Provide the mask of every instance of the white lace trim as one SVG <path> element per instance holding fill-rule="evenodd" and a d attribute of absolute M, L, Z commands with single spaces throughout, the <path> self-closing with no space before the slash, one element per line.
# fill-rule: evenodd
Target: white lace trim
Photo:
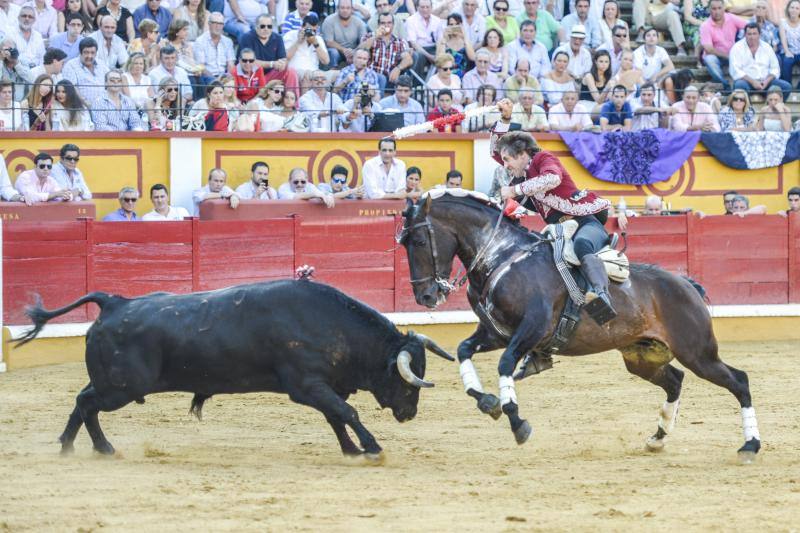
<path fill-rule="evenodd" d="M 540 192 L 545 192 L 559 186 L 562 180 L 559 175 L 548 173 L 528 179 L 520 184 L 520 189 L 524 195 L 531 196 Z"/>
<path fill-rule="evenodd" d="M 596 213 L 607 208 L 612 204 L 608 200 L 598 197 L 592 203 L 579 203 L 571 201 L 552 194 L 548 194 L 542 192 L 534 195 L 537 200 L 542 203 L 544 207 L 548 209 L 546 213 L 541 213 L 542 217 L 546 219 L 549 214 L 549 209 L 554 209 L 562 213 L 575 216 L 583 216 Z"/>
<path fill-rule="evenodd" d="M 791 134 L 786 132 L 731 132 L 733 139 L 743 156 L 747 165 L 748 169 L 755 169 L 779 166 L 782 162 L 785 155 L 786 146 Z"/>

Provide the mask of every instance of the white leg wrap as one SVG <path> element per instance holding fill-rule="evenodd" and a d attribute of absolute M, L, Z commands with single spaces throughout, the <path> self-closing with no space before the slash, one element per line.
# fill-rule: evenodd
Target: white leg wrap
<path fill-rule="evenodd" d="M 480 393 L 484 393 L 481 383 L 471 359 L 467 359 L 460 363 L 460 375 L 464 386 L 465 392 L 472 389 Z"/>
<path fill-rule="evenodd" d="M 500 376 L 499 381 L 499 389 L 501 405 L 505 405 L 511 402 L 518 404 L 517 399 L 514 381 L 512 376 Z"/>
<path fill-rule="evenodd" d="M 665 433 L 670 434 L 674 429 L 677 418 L 680 401 L 679 399 L 674 402 L 667 402 L 665 401 L 660 410 L 659 415 L 658 427 L 662 429 Z"/>
<path fill-rule="evenodd" d="M 746 442 L 754 438 L 760 441 L 760 437 L 754 407 L 741 408 L 743 429 L 745 442 Z"/>

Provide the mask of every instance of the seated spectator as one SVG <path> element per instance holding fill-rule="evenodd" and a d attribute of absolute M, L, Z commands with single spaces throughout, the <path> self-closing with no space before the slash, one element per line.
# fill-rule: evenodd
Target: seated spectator
<path fill-rule="evenodd" d="M 623 24 L 619 24 L 612 28 L 612 44 L 604 44 L 597 48 L 596 52 L 603 50 L 609 53 L 611 61 L 611 72 L 614 76 L 619 70 L 623 51 L 631 51 L 631 46 L 629 36 L 629 32 L 627 26 Z"/>
<path fill-rule="evenodd" d="M 475 68 L 469 71 L 465 74 L 461 84 L 463 97 L 462 103 L 472 103 L 477 97 L 476 91 L 482 86 L 489 85 L 495 88 L 495 92 L 502 92 L 502 82 L 495 74 L 489 71 L 490 55 L 488 51 L 481 50 L 475 54 Z"/>
<path fill-rule="evenodd" d="M 256 23 L 259 16 L 267 13 L 267 3 L 256 0 L 238 0 L 235 2 L 225 1 L 224 8 L 225 23 L 224 28 L 225 32 L 238 42 L 244 34 L 251 30 Z M 301 4 L 311 6 L 310 0 L 301 0 L 297 2 L 299 10 Z M 287 17 L 285 24 L 289 24 L 289 17 Z"/>
<path fill-rule="evenodd" d="M 191 41 L 188 40 L 189 28 L 189 22 L 183 19 L 176 19 L 171 22 L 168 32 L 167 41 L 176 49 L 178 58 L 177 65 L 185 71 L 192 86 L 194 99 L 202 98 L 205 92 L 206 85 L 214 79 L 212 76 L 204 75 L 205 65 L 200 64 L 195 60 L 193 47 Z"/>
<path fill-rule="evenodd" d="M 685 68 L 670 73 L 664 78 L 662 84 L 663 88 L 663 92 L 666 98 L 666 102 L 663 102 L 664 98 L 660 98 L 660 102 L 671 105 L 680 100 L 686 87 L 693 84 L 695 78 L 691 69 Z"/>
<path fill-rule="evenodd" d="M 453 101 L 452 92 L 448 89 L 441 89 L 436 98 L 437 106 L 428 113 L 427 120 L 430 121 L 458 114 L 458 110 L 453 107 Z M 454 123 L 450 124 L 444 124 L 437 127 L 437 131 L 445 133 L 460 133 L 461 129 L 460 123 Z"/>
<path fill-rule="evenodd" d="M 702 59 L 712 79 L 723 86 L 723 91 L 727 92 L 731 87 L 723 71 L 723 67 L 727 66 L 729 62 L 729 55 L 732 47 L 736 41 L 736 34 L 747 24 L 739 17 L 725 12 L 725 0 L 710 0 L 708 6 L 710 16 L 700 26 L 699 34 L 700 38 L 700 44 L 703 49 Z"/>
<path fill-rule="evenodd" d="M 753 1 L 754 13 L 748 22 L 753 22 L 757 24 L 761 30 L 761 40 L 770 45 L 777 55 L 782 51 L 779 30 L 776 24 L 780 24 L 780 11 L 785 11 L 785 6 L 782 10 L 779 6 L 775 11 L 775 24 L 769 19 L 774 17 L 770 12 L 771 8 L 766 0 L 757 0 Z M 782 4 L 784 0 L 780 0 Z"/>
<path fill-rule="evenodd" d="M 17 191 L 11 184 L 4 157 L 1 153 L 0 155 L 0 198 L 5 201 L 16 202 L 24 202 L 24 196 Z"/>
<path fill-rule="evenodd" d="M 435 62 L 436 44 L 442 37 L 445 27 L 445 21 L 432 13 L 432 0 L 413 0 L 417 11 L 406 19 L 405 26 L 406 39 L 415 52 L 413 69 L 421 78 L 425 79 L 425 73 L 429 65 Z M 503 2 L 506 0 L 497 0 Z"/>
<path fill-rule="evenodd" d="M 634 63 L 634 67 L 641 70 L 644 83 L 651 83 L 658 84 L 669 73 L 675 69 L 674 65 L 668 54 L 664 48 L 658 45 L 658 33 L 656 29 L 651 27 L 645 31 L 645 44 L 636 49 L 633 54 Z"/>
<path fill-rule="evenodd" d="M 66 18 L 66 30 L 51 37 L 48 43 L 50 47 L 63 51 L 66 55 L 68 60 L 79 56 L 79 44 L 85 28 L 83 16 L 76 14 L 69 14 Z"/>
<path fill-rule="evenodd" d="M 535 78 L 543 76 L 550 71 L 550 57 L 544 45 L 536 41 L 536 24 L 531 20 L 525 20 L 520 27 L 520 37 L 510 42 L 506 47 L 508 51 L 508 65 L 518 65 L 520 61 L 525 61 L 528 66 L 529 74 Z M 526 9 L 529 4 L 525 3 Z"/>
<path fill-rule="evenodd" d="M 734 81 L 734 88 L 762 94 L 769 88 L 776 86 L 784 92 L 784 100 L 787 99 L 792 88 L 791 84 L 779 78 L 780 68 L 777 56 L 770 46 L 760 40 L 760 28 L 754 23 L 748 23 L 745 27 L 745 38 L 737 42 L 732 46 L 729 59 L 730 63 L 730 74 Z"/>
<path fill-rule="evenodd" d="M 26 99 L 21 102 L 21 106 L 24 111 L 23 120 L 27 122 L 25 129 L 31 131 L 51 131 L 51 115 L 54 92 L 53 81 L 51 77 L 46 74 L 39 75 L 32 85 Z"/>
<path fill-rule="evenodd" d="M 559 46 L 554 53 L 554 59 L 558 53 L 565 53 L 568 58 L 568 65 L 567 70 L 574 80 L 581 80 L 592 69 L 592 56 L 590 51 L 584 45 L 586 34 L 585 28 L 581 25 L 575 25 L 572 30 L 569 43 Z"/>
<path fill-rule="evenodd" d="M 33 80 L 38 77 L 45 74 L 51 77 L 54 84 L 63 79 L 62 72 L 66 58 L 66 54 L 61 50 L 54 48 L 47 48 L 43 60 L 43 64 L 33 68 L 29 72 L 29 79 Z"/>
<path fill-rule="evenodd" d="M 288 32 L 283 37 L 288 64 L 297 74 L 301 90 L 305 91 L 311 83 L 311 75 L 322 67 L 329 66 L 330 58 L 324 40 L 318 33 L 319 18 L 314 12 L 305 17 L 302 28 Z M 331 74 L 337 74 L 334 70 Z"/>
<path fill-rule="evenodd" d="M 612 75 L 611 70 L 611 60 L 610 53 L 605 50 L 598 50 L 594 55 L 591 69 L 582 79 L 579 98 L 583 105 L 593 111 L 599 111 L 599 109 L 608 99 L 613 86 L 611 82 Z"/>
<path fill-rule="evenodd" d="M 159 65 L 149 71 L 149 76 L 153 84 L 160 85 L 163 78 L 172 77 L 178 85 L 184 101 L 185 105 L 193 99 L 193 89 L 187 71 L 178 65 L 178 52 L 175 47 L 170 44 L 166 44 L 160 49 L 159 56 Z"/>
<path fill-rule="evenodd" d="M 422 172 L 417 166 L 412 166 L 407 168 L 405 187 L 401 194 L 403 194 L 405 198 L 409 198 L 415 200 L 419 198 L 422 194 L 424 192 L 421 186 Z"/>
<path fill-rule="evenodd" d="M 65 65 L 63 71 L 63 77 L 74 85 L 85 102 L 92 103 L 105 94 L 105 78 L 108 68 L 105 64 L 96 61 L 96 57 L 98 46 L 96 41 L 89 37 L 82 39 L 79 45 L 79 56 L 68 61 Z"/>
<path fill-rule="evenodd" d="M 501 80 L 505 80 L 509 74 L 509 54 L 507 49 L 504 45 L 505 42 L 501 32 L 495 28 L 486 31 L 482 45 L 480 49 L 484 49 L 490 53 L 490 65 L 489 70 L 498 76 Z"/>
<path fill-rule="evenodd" d="M 699 93 L 696 87 L 690 85 L 684 91 L 682 100 L 671 106 L 675 110 L 670 123 L 670 128 L 677 131 L 687 131 L 700 130 L 706 132 L 716 132 L 720 131 L 717 115 L 708 104 L 699 101 Z"/>
<path fill-rule="evenodd" d="M 391 3 L 387 0 L 375 0 L 375 9 L 367 22 L 367 33 L 375 33 L 379 25 L 379 18 L 381 14 L 386 14 L 394 16 L 394 8 L 399 7 L 405 3 L 403 1 Z M 405 41 L 405 28 L 403 23 L 393 25 L 392 30 L 392 35 L 401 40 Z M 467 0 L 470 1 L 477 1 L 475 0 Z"/>
<path fill-rule="evenodd" d="M 788 205 L 788 209 L 779 211 L 778 214 L 781 216 L 788 217 L 790 214 L 795 213 L 795 216 L 800 216 L 800 187 L 793 187 L 789 189 L 787 195 Z M 3 167 L 0 160 L 0 170 L 1 172 Z"/>
<path fill-rule="evenodd" d="M 223 34 L 224 16 L 220 13 L 216 12 L 208 14 L 207 30 L 202 33 L 194 40 L 193 47 L 194 62 L 202 67 L 201 76 L 207 79 L 216 79 L 228 73 L 235 65 L 235 54 L 232 40 Z M 251 44 L 246 45 L 242 44 L 241 48 L 253 48 Z M 190 6 L 198 0 L 188 0 Z M 276 41 L 282 45 L 282 41 L 276 37 Z M 201 7 L 203 2 L 198 3 Z"/>
<path fill-rule="evenodd" d="M 165 38 L 172 19 L 172 15 L 169 10 L 161 5 L 161 0 L 145 0 L 144 4 L 135 9 L 133 13 L 133 24 L 138 29 L 142 20 L 147 19 L 153 20 L 158 25 L 159 35 L 160 38 Z M 143 37 L 138 31 L 136 37 Z"/>
<path fill-rule="evenodd" d="M 15 47 L 14 39 L 5 38 L 0 45 L 0 54 L 2 57 L 2 70 L 0 70 L 0 79 L 12 82 L 14 88 L 12 100 L 19 101 L 23 99 L 26 93 L 27 82 L 30 75 L 29 73 L 30 69 L 19 61 L 19 54 Z"/>
<path fill-rule="evenodd" d="M 172 13 L 173 17 L 173 21 L 177 19 L 189 21 L 189 27 L 187 39 L 194 44 L 201 34 L 208 32 L 209 26 L 209 11 L 206 10 L 206 2 L 202 0 L 183 0 L 180 6 L 174 9 Z M 221 22 L 224 24 L 224 17 L 222 13 L 219 13 Z M 222 24 L 220 24 L 220 32 L 222 29 Z"/>
<path fill-rule="evenodd" d="M 224 99 L 224 92 L 222 84 L 218 81 L 214 79 L 206 88 L 206 99 L 208 106 L 208 110 L 205 117 L 205 131 L 220 131 L 224 132 L 231 131 L 233 126 L 233 122 L 230 118 Z"/>
<path fill-rule="evenodd" d="M 369 57 L 369 52 L 363 49 L 359 49 L 352 53 L 352 58 L 348 60 L 352 63 L 341 70 L 334 84 L 334 92 L 338 93 L 343 101 L 349 100 L 358 94 L 364 84 L 378 88 L 381 95 L 383 91 L 380 87 L 380 81 L 377 72 L 368 67 Z"/>
<path fill-rule="evenodd" d="M 14 82 L 10 80 L 0 80 L 0 131 L 24 131 L 27 123 L 23 116 L 23 110 L 21 106 L 13 100 Z"/>
<path fill-rule="evenodd" d="M 336 13 L 327 16 L 321 26 L 321 33 L 327 47 L 330 58 L 330 68 L 338 68 L 340 63 L 349 64 L 353 62 L 354 53 L 367 31 L 366 25 L 360 18 L 353 16 L 353 5 L 352 0 L 339 0 Z"/>
<path fill-rule="evenodd" d="M 594 49 L 603 44 L 603 36 L 599 26 L 599 20 L 589 16 L 590 3 L 589 0 L 575 0 L 575 10 L 561 19 L 561 27 L 563 35 L 571 35 L 573 30 L 576 26 L 584 28 L 585 40 L 584 45 L 590 50 Z"/>
<path fill-rule="evenodd" d="M 710 83 L 705 83 L 700 89 L 700 101 L 709 104 L 714 112 L 719 113 L 722 106 L 720 98 L 719 87 L 716 83 Z"/>
<path fill-rule="evenodd" d="M 741 217 L 752 215 L 766 215 L 767 210 L 765 205 L 759 205 L 750 207 L 749 199 L 743 195 L 736 195 L 733 200 L 731 211 L 733 215 Z"/>
<path fill-rule="evenodd" d="M 340 124 L 340 131 L 344 131 L 354 133 L 363 133 L 371 130 L 375 120 L 376 116 L 381 110 L 379 102 L 375 101 L 376 91 L 379 89 L 374 85 L 364 85 L 365 92 L 359 92 L 342 104 L 345 112 L 339 116 Z"/>
<path fill-rule="evenodd" d="M 298 0 L 295 2 L 296 6 L 296 10 L 288 14 L 281 25 L 281 35 L 284 35 L 290 31 L 297 30 L 302 27 L 303 21 L 312 11 L 313 4 L 311 0 Z"/>
<path fill-rule="evenodd" d="M 366 198 L 371 199 L 383 199 L 388 194 L 398 193 L 405 191 L 406 175 L 406 164 L 401 160 L 396 158 L 396 141 L 391 138 L 383 138 L 378 142 L 379 155 L 367 160 L 363 166 L 362 173 L 365 190 Z"/>
<path fill-rule="evenodd" d="M 28 4 L 35 9 L 34 10 L 36 17 L 33 28 L 41 34 L 44 40 L 48 40 L 58 33 L 57 24 L 57 11 L 51 4 L 45 0 L 34 0 Z"/>
<path fill-rule="evenodd" d="M 723 193 L 723 202 L 725 211 L 724 214 L 726 215 L 730 215 L 733 213 L 732 209 L 734 200 L 737 195 L 738 197 L 738 192 L 734 190 L 730 190 Z"/>
<path fill-rule="evenodd" d="M 15 184 L 15 188 L 24 198 L 26 205 L 32 205 L 35 203 L 53 201 L 73 201 L 72 193 L 67 189 L 61 188 L 56 180 L 50 175 L 53 164 L 53 158 L 48 154 L 41 152 L 34 159 L 35 168 L 20 173 Z"/>
<path fill-rule="evenodd" d="M 150 19 L 144 19 L 137 25 L 137 34 L 141 36 L 136 38 L 130 42 L 127 53 L 131 54 L 139 52 L 145 55 L 147 68 L 151 69 L 159 64 L 160 40 L 159 26 L 156 22 Z"/>
<path fill-rule="evenodd" d="M 510 5 L 507 0 L 494 0 L 492 7 L 492 15 L 486 18 L 486 26 L 487 32 L 492 29 L 498 30 L 502 36 L 505 43 L 510 43 L 519 37 L 520 33 L 519 24 L 513 16 L 509 16 L 509 9 Z"/>
<path fill-rule="evenodd" d="M 534 95 L 533 91 L 523 89 L 520 93 L 519 101 L 513 105 L 512 112 L 512 122 L 520 124 L 522 131 L 539 132 L 544 132 L 550 129 L 546 114 L 544 109 L 534 103 Z"/>
<path fill-rule="evenodd" d="M 751 106 L 748 93 L 740 89 L 732 91 L 727 100 L 727 104 L 719 112 L 719 123 L 721 132 L 738 131 L 756 131 L 758 124 L 755 109 Z"/>
<path fill-rule="evenodd" d="M 534 93 L 534 103 L 541 106 L 543 103 L 543 96 L 539 82 L 535 77 L 530 75 L 529 60 L 522 58 L 517 61 L 515 67 L 514 74 L 506 79 L 503 85 L 503 96 L 516 103 L 519 97 L 519 91 L 524 88 L 531 89 Z M 549 60 L 547 64 L 549 70 Z"/>
<path fill-rule="evenodd" d="M 576 90 L 572 89 L 564 92 L 560 102 L 549 109 L 548 122 L 550 130 L 557 131 L 581 131 L 590 130 L 593 126 L 590 111 L 582 103 L 578 101 L 578 94 Z"/>
<path fill-rule="evenodd" d="M 240 57 L 239 62 L 232 70 L 230 74 L 235 80 L 236 92 L 236 96 L 242 103 L 246 103 L 257 95 L 261 89 L 267 84 L 263 74 L 263 70 L 255 65 L 256 60 L 254 50 L 247 48 L 240 50 Z"/>
<path fill-rule="evenodd" d="M 445 53 L 435 58 L 436 72 L 427 82 L 429 105 L 434 105 L 440 91 L 444 89 L 449 90 L 454 105 L 459 106 L 463 99 L 463 94 L 461 90 L 461 80 L 452 73 L 454 66 L 454 58 L 449 54 Z"/>
<path fill-rule="evenodd" d="M 348 169 L 340 165 L 336 165 L 332 170 L 330 183 L 321 183 L 316 187 L 325 194 L 330 194 L 336 199 L 359 199 L 364 197 L 364 185 L 360 186 L 354 189 L 350 188 L 347 184 L 348 176 Z"/>
<path fill-rule="evenodd" d="M 777 87 L 771 87 L 768 91 L 766 105 L 761 108 L 758 115 L 758 123 L 757 130 L 770 131 L 788 132 L 792 131 L 792 115 L 791 111 L 783 101 L 781 89 Z"/>
<path fill-rule="evenodd" d="M 625 86 L 629 95 L 633 95 L 637 93 L 644 82 L 641 70 L 634 67 L 633 54 L 630 50 L 626 50 L 621 54 L 620 64 L 620 68 L 611 80 L 611 86 L 621 85 Z"/>
<path fill-rule="evenodd" d="M 256 161 L 251 166 L 251 175 L 250 180 L 238 186 L 235 192 L 241 199 L 250 200 L 274 200 L 278 199 L 278 194 L 276 190 L 269 185 L 269 181 L 270 167 L 265 161 Z"/>
<path fill-rule="evenodd" d="M 92 104 L 92 116 L 96 131 L 145 131 L 145 125 L 140 116 L 133 101 L 122 93 L 122 73 L 118 70 L 112 70 L 107 72 L 105 78 L 106 92 Z"/>
<path fill-rule="evenodd" d="M 541 79 L 541 88 L 544 94 L 544 98 L 546 105 L 552 106 L 560 102 L 564 91 L 575 89 L 575 82 L 573 77 L 567 70 L 569 62 L 569 56 L 564 50 L 555 52 L 553 59 L 553 69 Z"/>
<path fill-rule="evenodd" d="M 381 109 L 385 112 L 403 112 L 404 126 L 407 126 L 423 122 L 425 115 L 421 104 L 411 97 L 412 85 L 412 79 L 407 75 L 402 75 L 397 81 L 393 95 L 383 98 L 380 102 Z"/>
<path fill-rule="evenodd" d="M 51 120 L 52 131 L 90 131 L 94 130 L 94 124 L 92 121 L 91 112 L 79 95 L 73 84 L 67 80 L 62 80 L 56 84 L 54 100 L 52 105 Z"/>
<path fill-rule="evenodd" d="M 238 99 L 236 83 L 235 78 L 229 75 L 220 76 L 219 80 L 222 84 L 225 98 L 225 103 L 231 117 L 231 119 L 235 121 L 238 117 L 238 113 L 244 108 L 244 104 Z"/>
<path fill-rule="evenodd" d="M 601 36 L 601 42 L 596 48 L 604 45 L 609 52 L 615 45 L 614 35 L 616 27 L 619 26 L 626 30 L 626 37 L 628 27 L 626 21 L 622 19 L 619 5 L 617 0 L 606 0 L 603 5 L 602 12 L 602 17 L 598 24 Z"/>
<path fill-rule="evenodd" d="M 57 27 L 60 32 L 66 31 L 67 27 L 67 18 L 74 15 L 80 16 L 83 22 L 83 26 L 86 32 L 90 32 L 94 30 L 94 24 L 91 17 L 88 14 L 88 4 L 86 7 L 83 0 L 67 0 L 65 1 L 62 9 L 57 12 Z M 9 5 L 15 5 L 12 1 Z"/>
<path fill-rule="evenodd" d="M 461 172 L 454 169 L 447 172 L 445 182 L 445 188 L 455 188 L 460 189 L 462 188 L 463 176 Z"/>
<path fill-rule="evenodd" d="M 464 132 L 489 131 L 500 118 L 499 112 L 495 111 L 491 111 L 478 116 L 471 117 L 462 122 L 461 127 Z M 483 85 L 477 89 L 477 100 L 465 106 L 464 111 L 466 112 L 478 107 L 491 106 L 495 104 L 496 100 L 496 91 L 494 87 L 490 85 Z"/>
<path fill-rule="evenodd" d="M 309 132 L 311 128 L 311 123 L 309 117 L 306 113 L 300 112 L 298 106 L 298 100 L 295 92 L 291 90 L 286 90 L 283 98 L 282 105 L 283 110 L 281 114 L 285 120 L 281 131 L 298 132 Z"/>
<path fill-rule="evenodd" d="M 524 12 L 519 14 L 516 19 L 520 26 L 520 31 L 522 36 L 522 27 L 526 20 L 533 22 L 536 32 L 536 40 L 544 46 L 546 50 L 553 50 L 561 41 L 565 40 L 561 26 L 552 13 L 542 8 L 541 0 L 524 0 Z M 552 2 L 545 2 L 548 8 L 560 7 L 556 2 L 555 7 Z M 559 14 L 558 19 L 564 18 Z"/>
<path fill-rule="evenodd" d="M 135 210 L 135 206 L 138 200 L 139 196 L 137 189 L 130 187 L 123 187 L 119 192 L 118 196 L 120 207 L 121 208 L 105 216 L 102 221 L 106 222 L 111 221 L 140 221 Z"/>
<path fill-rule="evenodd" d="M 602 132 L 611 131 L 632 131 L 633 113 L 630 105 L 627 101 L 627 89 L 621 85 L 617 85 L 612 89 L 610 101 L 606 102 L 601 108 L 600 115 L 600 124 Z"/>
<path fill-rule="evenodd" d="M 379 86 L 388 87 L 393 87 L 402 73 L 414 64 L 412 55 L 405 40 L 396 37 L 393 33 L 395 22 L 393 15 L 385 13 L 379 15 L 379 24 L 375 32 L 366 34 L 359 47 L 370 51 L 369 67 L 385 78 L 386 82 L 379 83 Z"/>
<path fill-rule="evenodd" d="M 647 38 L 645 26 L 649 25 L 660 31 L 669 31 L 671 39 L 678 47 L 678 56 L 686 56 L 684 33 L 679 14 L 676 9 L 672 9 L 672 3 L 666 0 L 633 0 L 633 24 L 632 29 L 638 32 L 636 42 L 646 42 Z"/>
<path fill-rule="evenodd" d="M 60 161 L 54 165 L 51 172 L 51 176 L 58 182 L 60 189 L 70 191 L 74 201 L 86 201 L 92 199 L 92 194 L 81 171 L 76 167 L 80 158 L 80 150 L 78 146 L 74 144 L 68 143 L 62 146 L 59 153 L 60 157 Z"/>
<path fill-rule="evenodd" d="M 319 70 L 311 72 L 312 88 L 299 99 L 299 109 L 308 116 L 311 132 L 331 132 L 336 131 L 339 120 L 335 115 L 343 115 L 346 111 L 340 97 L 328 90 L 326 74 Z"/>
<path fill-rule="evenodd" d="M 259 93 L 258 97 L 250 101 L 250 104 L 255 104 L 258 113 L 256 114 L 258 125 L 259 126 L 252 131 L 272 132 L 280 130 L 283 126 L 284 121 L 280 114 L 282 110 L 282 102 L 285 91 L 285 87 L 282 81 L 276 79 L 269 82 Z"/>
<path fill-rule="evenodd" d="M 185 208 L 177 206 L 171 206 L 169 203 L 169 194 L 166 186 L 160 183 L 153 185 L 150 189 L 150 196 L 154 209 L 142 216 L 142 221 L 180 221 L 191 216 Z"/>
<path fill-rule="evenodd" d="M 326 207 L 331 208 L 336 204 L 333 195 L 324 193 L 317 188 L 314 184 L 309 181 L 306 171 L 301 168 L 293 168 L 289 174 L 289 181 L 281 185 L 278 190 L 278 195 L 280 199 L 296 200 L 309 200 L 318 198 L 322 200 Z"/>
<path fill-rule="evenodd" d="M 640 90 L 640 96 L 631 100 L 630 104 L 633 115 L 632 130 L 637 131 L 666 127 L 668 126 L 668 117 L 675 112 L 674 108 L 669 106 L 658 106 L 655 101 L 656 90 L 653 84 L 649 83 L 642 86 Z"/>
<path fill-rule="evenodd" d="M 289 67 L 284 41 L 279 34 L 275 25 L 274 18 L 269 15 L 262 15 L 257 18 L 255 29 L 244 34 L 239 41 L 239 51 L 249 48 L 255 52 L 256 65 L 262 68 L 265 81 L 281 80 L 285 86 L 298 91 L 299 85 L 297 74 L 294 69 Z M 220 33 L 220 39 L 224 38 L 221 33 L 218 22 L 218 14 L 212 14 L 209 31 L 213 36 L 208 38 L 212 40 L 215 33 Z M 230 44 L 231 56 L 234 46 Z"/>
<path fill-rule="evenodd" d="M 445 53 L 450 53 L 454 59 L 454 68 L 453 73 L 461 79 L 468 70 L 468 65 L 475 60 L 475 52 L 465 33 L 462 16 L 457 13 L 452 13 L 447 15 L 445 28 L 441 36 L 436 45 L 435 57 Z"/>
<path fill-rule="evenodd" d="M 19 62 L 30 69 L 42 63 L 45 50 L 45 46 L 42 34 L 33 28 L 36 18 L 36 13 L 34 8 L 30 5 L 23 5 L 20 9 L 18 17 L 18 22 L 12 29 L 10 23 L 8 27 L 8 37 L 14 40 L 15 46 L 19 53 Z"/>
<path fill-rule="evenodd" d="M 116 34 L 117 23 L 111 15 L 106 15 L 99 19 L 99 29 L 88 36 L 94 39 L 98 46 L 96 60 L 110 69 L 121 68 L 127 63 L 129 55 L 127 51 L 127 43 Z"/>
<path fill-rule="evenodd" d="M 159 83 L 156 97 L 150 100 L 146 104 L 147 118 L 151 131 L 177 131 L 181 129 L 182 121 L 183 108 L 181 108 L 178 96 L 178 83 L 173 77 L 164 77 Z"/>
<path fill-rule="evenodd" d="M 794 66 L 800 62 L 800 0 L 789 0 L 785 9 L 786 18 L 782 19 L 780 25 L 780 42 L 782 46 L 783 52 L 781 59 L 781 79 L 789 83 L 792 83 L 792 73 Z M 762 27 L 762 40 L 766 41 L 763 35 L 764 31 Z"/>
<path fill-rule="evenodd" d="M 135 52 L 130 55 L 123 74 L 123 93 L 134 101 L 138 109 L 144 109 L 147 101 L 155 97 L 152 80 L 145 72 L 146 63 L 144 54 L 140 52 Z"/>
<path fill-rule="evenodd" d="M 231 208 L 235 209 L 238 207 L 240 199 L 238 195 L 235 191 L 226 185 L 227 178 L 227 174 L 222 168 L 212 168 L 208 175 L 208 181 L 206 185 L 193 192 L 194 216 L 199 216 L 201 203 L 206 200 L 219 199 L 224 199 L 228 201 Z"/>

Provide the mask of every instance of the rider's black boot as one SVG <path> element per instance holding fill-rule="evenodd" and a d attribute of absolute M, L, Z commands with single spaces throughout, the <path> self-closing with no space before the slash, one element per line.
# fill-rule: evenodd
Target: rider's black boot
<path fill-rule="evenodd" d="M 602 325 L 616 317 L 617 313 L 612 306 L 609 292 L 608 291 L 608 277 L 605 268 L 601 259 L 594 254 L 586 254 L 581 260 L 581 271 L 589 284 L 589 289 L 586 294 L 586 301 L 584 308 L 594 321 Z"/>

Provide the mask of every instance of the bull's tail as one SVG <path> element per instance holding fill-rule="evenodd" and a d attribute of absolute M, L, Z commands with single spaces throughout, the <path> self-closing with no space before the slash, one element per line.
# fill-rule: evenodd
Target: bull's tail
<path fill-rule="evenodd" d="M 207 399 L 211 398 L 211 395 L 204 395 L 196 392 L 192 399 L 190 408 L 188 413 L 195 415 L 198 420 L 202 422 L 202 410 L 204 403 Z"/>
<path fill-rule="evenodd" d="M 61 308 L 49 311 L 42 307 L 42 301 L 39 295 L 35 295 L 35 303 L 26 309 L 26 315 L 33 321 L 33 327 L 26 332 L 17 342 L 15 347 L 19 347 L 34 339 L 40 332 L 48 321 L 54 318 L 62 315 L 82 305 L 90 302 L 94 302 L 102 309 L 113 297 L 105 293 L 99 292 L 93 292 L 82 297 L 70 304 Z"/>

